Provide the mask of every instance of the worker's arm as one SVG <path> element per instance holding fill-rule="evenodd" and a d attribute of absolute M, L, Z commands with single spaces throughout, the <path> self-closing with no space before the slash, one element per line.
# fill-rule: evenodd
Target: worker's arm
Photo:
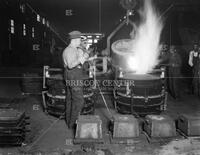
<path fill-rule="evenodd" d="M 193 52 L 191 51 L 189 55 L 189 59 L 188 63 L 192 68 L 193 66 Z"/>
<path fill-rule="evenodd" d="M 84 50 L 80 48 L 78 48 L 78 52 L 79 50 L 78 55 L 79 58 L 84 57 L 86 59 L 90 58 L 89 57 L 89 55 L 86 50 Z"/>
<path fill-rule="evenodd" d="M 82 48 L 78 48 L 79 53 L 78 51 L 78 56 L 81 60 L 81 58 L 85 60 L 84 62 L 87 61 L 91 61 L 97 58 L 97 55 L 92 56 L 94 57 L 89 57 L 89 54 L 81 49 Z"/>
<path fill-rule="evenodd" d="M 70 69 L 75 67 L 80 64 L 83 64 L 85 62 L 85 58 L 83 57 L 78 57 L 76 51 L 74 51 L 74 49 L 69 48 L 65 50 L 63 54 L 64 60 L 66 62 L 67 62 L 68 69 L 69 67 Z"/>

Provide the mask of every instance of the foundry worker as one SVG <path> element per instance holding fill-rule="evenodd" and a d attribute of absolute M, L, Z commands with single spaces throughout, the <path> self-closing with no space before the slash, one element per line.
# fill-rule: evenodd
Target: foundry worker
<path fill-rule="evenodd" d="M 193 76 L 192 81 L 192 86 L 191 90 L 192 88 L 192 93 L 195 94 L 196 94 L 195 89 L 196 89 L 196 85 L 199 83 L 196 83 L 197 81 L 195 78 L 198 73 L 197 74 L 198 70 L 198 58 L 199 56 L 198 45 L 199 44 L 195 43 L 193 48 L 194 49 L 190 51 L 189 55 L 189 59 L 188 63 L 190 66 L 191 68 L 192 66 L 192 78 Z"/>
<path fill-rule="evenodd" d="M 194 67 L 195 66 L 197 62 L 198 52 L 198 45 L 199 44 L 195 43 L 193 49 L 190 51 L 189 56 L 188 64 L 192 67 Z"/>
<path fill-rule="evenodd" d="M 83 86 L 80 81 L 83 79 L 83 73 L 82 66 L 84 63 L 88 58 L 88 54 L 84 53 L 80 50 L 79 49 L 81 42 L 81 32 L 77 31 L 73 31 L 69 33 L 70 43 L 65 49 L 63 53 L 64 69 L 65 67 L 64 75 L 66 83 L 67 88 L 66 103 L 66 122 L 69 128 L 74 128 L 75 122 L 82 109 L 84 103 L 83 90 Z"/>
<path fill-rule="evenodd" d="M 198 96 L 200 96 L 200 47 L 198 47 L 198 50 L 196 54 L 193 58 L 193 64 L 194 64 L 193 68 L 193 72 L 194 74 L 192 82 L 193 86 L 193 93 Z"/>
<path fill-rule="evenodd" d="M 78 49 L 80 55 L 86 55 L 87 57 L 91 56 L 91 55 L 93 52 L 93 48 L 88 47 L 88 41 L 86 37 L 81 37 L 81 41 L 80 46 L 76 49 Z M 87 61 L 89 62 L 83 64 L 82 69 L 83 67 L 84 74 L 86 74 L 89 68 L 89 64 L 91 64 L 91 61 Z"/>
<path fill-rule="evenodd" d="M 173 98 L 178 99 L 180 99 L 180 90 L 179 85 L 180 87 L 181 73 L 181 65 L 182 61 L 180 56 L 177 51 L 176 47 L 173 45 L 171 45 L 170 48 L 169 60 L 168 75 L 168 82 L 169 92 Z"/>

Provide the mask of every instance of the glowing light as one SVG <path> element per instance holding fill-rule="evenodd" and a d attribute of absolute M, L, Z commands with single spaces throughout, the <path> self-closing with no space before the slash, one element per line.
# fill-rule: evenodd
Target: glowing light
<path fill-rule="evenodd" d="M 11 26 L 14 26 L 14 20 L 12 19 L 10 20 Z"/>
<path fill-rule="evenodd" d="M 27 25 L 23 24 L 23 36 L 26 36 L 26 26 Z"/>
<path fill-rule="evenodd" d="M 40 22 L 40 16 L 41 15 L 37 14 L 37 21 Z"/>
<path fill-rule="evenodd" d="M 131 56 L 129 56 L 128 59 L 128 64 L 132 70 L 137 71 L 137 70 L 140 66 L 139 67 L 140 63 L 139 65 L 139 59 L 138 59 L 133 55 Z"/>
<path fill-rule="evenodd" d="M 135 71 L 136 71 L 137 74 L 145 74 L 152 71 L 154 68 L 158 63 L 158 58 L 160 51 L 160 44 L 159 46 L 161 32 L 163 27 L 162 21 L 159 17 L 159 16 L 153 7 L 152 4 L 151 0 L 145 0 L 144 7 L 140 12 L 143 22 L 141 23 L 137 29 L 135 38 L 131 49 L 134 53 L 134 55 L 128 59 L 128 63 L 131 69 Z"/>
<path fill-rule="evenodd" d="M 32 28 L 32 38 L 36 37 L 35 36 L 35 30 L 33 26 Z"/>
<path fill-rule="evenodd" d="M 46 22 L 44 17 L 42 20 L 42 24 L 45 25 L 45 21 Z"/>
<path fill-rule="evenodd" d="M 21 6 L 20 4 L 20 9 L 22 13 L 25 13 L 25 5 L 23 3 Z"/>
<path fill-rule="evenodd" d="M 92 44 L 93 42 L 93 40 L 92 39 L 88 39 L 88 43 Z"/>
<path fill-rule="evenodd" d="M 46 22 L 47 27 L 49 27 L 49 21 Z"/>
<path fill-rule="evenodd" d="M 10 28 L 11 34 L 13 34 L 15 33 L 14 23 L 14 20 L 12 18 L 10 21 L 10 26 L 11 30 Z"/>

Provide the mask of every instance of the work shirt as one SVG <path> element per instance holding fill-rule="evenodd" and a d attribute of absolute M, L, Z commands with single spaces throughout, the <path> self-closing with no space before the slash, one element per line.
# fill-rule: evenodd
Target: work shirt
<path fill-rule="evenodd" d="M 78 48 L 73 47 L 69 45 L 64 51 L 63 54 L 64 67 L 66 68 L 67 66 L 70 70 L 71 69 L 77 66 L 80 67 L 80 64 L 83 64 L 85 61 L 87 57 L 87 56 L 83 51 Z"/>
<path fill-rule="evenodd" d="M 200 57 L 200 55 L 197 51 L 191 50 L 193 51 L 190 51 L 188 64 L 192 67 L 195 65 L 196 65 L 198 57 Z"/>

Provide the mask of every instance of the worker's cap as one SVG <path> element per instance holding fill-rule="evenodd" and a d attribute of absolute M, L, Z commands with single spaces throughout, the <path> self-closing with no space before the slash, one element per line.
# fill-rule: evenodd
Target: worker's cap
<path fill-rule="evenodd" d="M 73 31 L 68 34 L 70 39 L 72 39 L 81 38 L 81 37 L 83 34 L 79 31 Z"/>

